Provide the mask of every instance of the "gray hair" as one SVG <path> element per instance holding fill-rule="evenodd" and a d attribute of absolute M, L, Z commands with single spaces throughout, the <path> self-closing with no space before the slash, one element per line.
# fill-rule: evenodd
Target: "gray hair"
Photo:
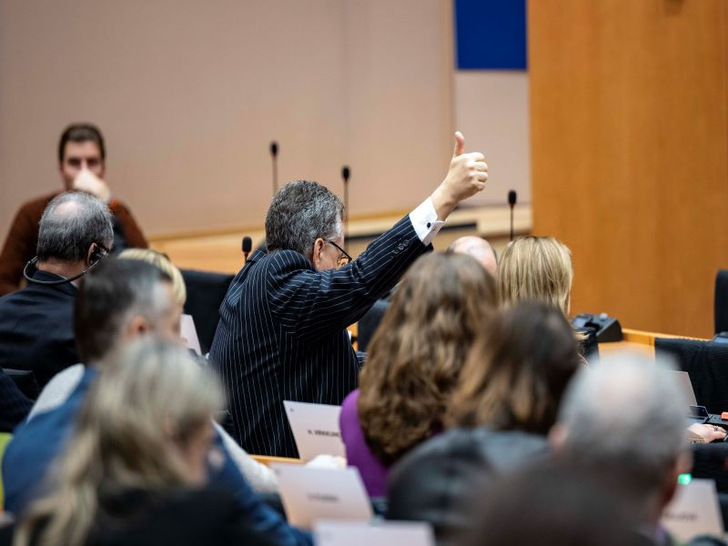
<path fill-rule="evenodd" d="M 314 243 L 318 237 L 328 241 L 337 237 L 341 231 L 341 222 L 344 210 L 341 200 L 323 185 L 312 181 L 295 180 L 289 183 L 277 192 L 268 210 L 265 223 L 267 247 L 269 251 L 280 250 L 294 250 L 311 259 Z"/>
<path fill-rule="evenodd" d="M 559 422 L 566 428 L 565 454 L 588 465 L 625 472 L 633 479 L 639 479 L 650 495 L 661 486 L 667 473 L 686 449 L 686 421 L 688 401 L 679 384 L 670 362 L 659 356 L 656 364 L 644 356 L 626 353 L 603 356 L 599 365 L 581 371 L 570 386 L 561 407 Z"/>
<path fill-rule="evenodd" d="M 67 262 L 79 262 L 85 260 L 90 247 L 94 243 L 102 245 L 109 250 L 114 238 L 112 215 L 107 205 L 97 198 L 85 192 L 64 192 L 51 200 L 44 212 L 40 221 L 37 249 L 38 260 L 43 261 L 51 258 Z"/>

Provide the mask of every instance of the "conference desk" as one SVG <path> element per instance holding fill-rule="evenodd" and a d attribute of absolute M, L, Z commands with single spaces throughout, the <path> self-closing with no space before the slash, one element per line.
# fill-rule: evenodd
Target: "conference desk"
<path fill-rule="evenodd" d="M 700 339 L 686 336 L 682 336 L 644 331 L 633 329 L 623 328 L 622 330 L 624 341 L 600 343 L 599 348 L 600 354 L 607 354 L 627 350 L 631 350 L 644 353 L 654 357 L 655 351 L 655 338 L 670 338 L 675 339 L 679 338 L 694 339 Z"/>

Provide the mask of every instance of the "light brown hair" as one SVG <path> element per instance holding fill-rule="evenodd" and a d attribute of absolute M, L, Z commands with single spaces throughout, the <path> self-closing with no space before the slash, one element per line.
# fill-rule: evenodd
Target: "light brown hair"
<path fill-rule="evenodd" d="M 571 252 L 564 244 L 551 237 L 542 237 L 528 236 L 517 239 L 506 246 L 499 261 L 497 279 L 499 303 L 503 306 L 508 306 L 524 300 L 533 300 L 545 302 L 560 308 L 566 316 L 569 311 L 573 271 Z"/>
<path fill-rule="evenodd" d="M 478 332 L 490 318 L 495 302 L 495 283 L 491 276 L 472 258 L 462 255 L 433 254 L 421 258 L 415 263 L 405 277 L 371 342 L 368 360 L 361 374 L 358 415 L 368 446 L 385 465 L 390 465 L 407 451 L 439 430 L 449 395 L 456 383 L 470 347 Z"/>
<path fill-rule="evenodd" d="M 150 490 L 191 486 L 189 466 L 180 451 L 202 427 L 209 426 L 212 416 L 222 405 L 221 390 L 213 376 L 201 367 L 183 348 L 160 341 L 142 339 L 111 355 L 89 391 L 77 419 L 76 432 L 69 438 L 67 449 L 54 468 L 49 493 L 32 504 L 18 525 L 14 546 L 27 546 L 36 534 L 38 546 L 56 545 L 79 546 L 85 544 L 98 512 L 100 486 L 107 488 L 139 488 Z"/>
<path fill-rule="evenodd" d="M 471 427 L 482 426 L 497 430 L 519 430 L 545 435 L 555 422 L 560 402 L 569 381 L 582 364 L 572 329 L 561 311 L 552 305 L 539 302 L 525 302 L 504 310 L 491 320 L 483 336 L 479 338 L 463 369 L 459 383 L 453 394 L 446 418 L 446 425 Z"/>

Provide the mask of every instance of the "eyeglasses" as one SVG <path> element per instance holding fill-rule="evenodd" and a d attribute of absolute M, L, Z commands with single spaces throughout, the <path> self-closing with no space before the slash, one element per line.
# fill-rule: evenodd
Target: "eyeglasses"
<path fill-rule="evenodd" d="M 347 252 L 332 240 L 325 240 L 332 245 L 342 253 L 337 260 L 337 267 L 342 267 L 350 263 L 353 259 Z"/>

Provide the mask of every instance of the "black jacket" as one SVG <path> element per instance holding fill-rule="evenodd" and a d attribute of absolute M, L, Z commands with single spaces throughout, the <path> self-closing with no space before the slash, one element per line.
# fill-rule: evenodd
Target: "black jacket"
<path fill-rule="evenodd" d="M 458 534 L 473 527 L 470 509 L 488 494 L 488 488 L 494 478 L 527 463 L 545 459 L 548 454 L 546 438 L 517 431 L 503 432 L 481 428 L 471 429 L 454 429 L 434 437 L 407 454 L 391 469 L 388 479 L 389 503 L 386 519 L 399 520 L 426 521 L 433 525 L 438 546 L 453 544 Z"/>
<path fill-rule="evenodd" d="M 24 370 L 32 370 L 41 389 L 55 374 L 72 365 L 80 362 L 76 349 L 73 325 L 73 313 L 77 290 L 70 282 L 54 286 L 46 286 L 29 283 L 25 288 L 0 298 L 0 367 Z M 36 271 L 33 277 L 42 280 L 57 280 L 62 277 L 43 271 Z"/>

